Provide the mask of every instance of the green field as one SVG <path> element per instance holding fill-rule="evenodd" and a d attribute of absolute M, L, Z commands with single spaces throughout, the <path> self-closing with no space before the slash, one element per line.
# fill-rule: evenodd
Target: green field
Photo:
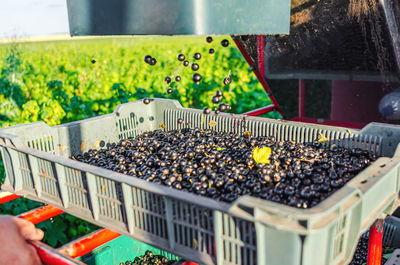
<path fill-rule="evenodd" d="M 145 97 L 158 97 L 178 99 L 184 107 L 202 108 L 206 106 L 212 106 L 211 97 L 218 88 L 224 91 L 224 102 L 232 105 L 232 112 L 239 113 L 271 104 L 256 78 L 232 41 L 228 48 L 223 48 L 220 44 L 221 37 L 208 44 L 203 37 L 125 37 L 123 38 L 87 39 L 79 40 L 13 44 L 0 46 L 0 67 L 1 71 L 0 82 L 0 125 L 6 126 L 42 120 L 51 125 L 82 119 L 112 112 L 117 104 L 135 100 Z M 184 53 L 191 63 L 195 52 L 200 52 L 203 56 L 198 62 L 200 66 L 199 72 L 204 78 L 199 85 L 194 84 L 191 78 L 193 72 L 189 67 L 185 67 L 176 58 L 179 53 Z M 168 85 L 163 81 L 166 76 L 179 75 L 183 78 L 181 82 L 172 84 L 174 91 L 170 96 L 166 92 Z M 147 53 L 157 59 L 158 63 L 154 66 L 147 65 L 142 59 Z M 228 86 L 223 85 L 223 79 L 231 70 L 232 83 Z M 214 55 L 208 54 L 208 49 L 212 47 L 217 51 Z M 278 117 L 276 113 L 270 117 Z M 90 63 L 94 59 L 96 63 Z"/>
<path fill-rule="evenodd" d="M 231 45 L 224 49 L 219 43 L 224 37 L 215 38 L 211 44 L 207 43 L 204 37 L 122 37 L 116 38 L 77 39 L 65 41 L 35 42 L 0 44 L 0 127 L 45 120 L 50 126 L 109 113 L 119 104 L 147 97 L 178 99 L 184 107 L 204 108 L 217 106 L 210 101 L 212 96 L 218 88 L 224 92 L 223 102 L 230 104 L 234 113 L 242 113 L 271 103 L 257 79 L 230 38 Z M 93 230 L 94 226 L 68 215 L 62 215 L 37 225 L 45 230 L 45 242 L 54 247 L 59 246 L 77 237 Z M 193 72 L 189 67 L 185 67 L 176 58 L 179 53 L 184 53 L 190 62 L 194 61 L 193 56 L 194 52 L 201 52 L 202 58 L 197 62 L 200 66 L 199 73 L 204 77 L 200 84 L 194 84 L 191 77 Z M 0 205 L 0 213 L 19 214 L 40 204 L 23 199 L 19 199 L 11 203 Z M 170 84 L 174 91 L 169 95 L 165 92 L 169 86 L 164 82 L 164 77 L 180 75 L 183 80 Z M 143 57 L 148 54 L 156 58 L 158 62 L 154 67 L 144 63 Z M 232 82 L 229 86 L 223 85 L 223 79 L 230 71 Z M 280 118 L 279 114 L 270 112 L 269 117 Z M 210 47 L 215 49 L 215 55 L 207 54 Z M 5 177 L 0 163 L 1 180 Z M 92 63 L 93 58 L 97 63 Z"/>

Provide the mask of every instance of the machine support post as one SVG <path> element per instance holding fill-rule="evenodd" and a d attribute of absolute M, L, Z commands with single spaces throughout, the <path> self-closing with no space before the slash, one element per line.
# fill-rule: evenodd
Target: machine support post
<path fill-rule="evenodd" d="M 264 46 L 264 36 L 262 35 L 258 35 L 257 38 L 257 53 L 258 69 L 259 73 L 260 71 L 261 76 L 265 78 L 265 69 Z"/>
<path fill-rule="evenodd" d="M 367 265 L 381 265 L 382 253 L 382 245 L 383 235 L 384 225 L 384 221 L 383 219 L 379 219 L 375 221 L 375 222 L 370 228 L 369 235 L 368 252 Z"/>
<path fill-rule="evenodd" d="M 305 80 L 303 79 L 299 79 L 298 90 L 298 114 L 300 118 L 304 118 L 305 116 L 305 91 L 306 87 Z"/>
<path fill-rule="evenodd" d="M 249 56 L 238 38 L 234 38 L 234 40 L 238 48 L 242 54 L 246 61 L 250 66 L 255 74 L 257 78 L 262 85 L 264 89 L 271 101 L 274 108 L 272 109 L 268 108 L 268 112 L 275 110 L 279 112 L 283 118 L 284 114 L 278 103 L 272 93 L 266 81 L 265 76 L 265 72 L 264 49 L 264 37 L 263 35 L 259 35 L 258 37 L 257 35 L 257 53 L 258 63 L 256 66 L 255 64 Z M 262 57 L 262 59 L 260 62 L 260 57 Z"/>

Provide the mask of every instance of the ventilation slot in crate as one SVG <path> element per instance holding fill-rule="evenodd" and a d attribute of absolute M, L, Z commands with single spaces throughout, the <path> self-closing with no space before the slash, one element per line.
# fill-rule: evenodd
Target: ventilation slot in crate
<path fill-rule="evenodd" d="M 132 190 L 132 196 L 133 202 L 132 202 L 134 226 L 135 231 L 142 231 L 164 239 L 168 239 L 167 221 L 166 218 L 165 202 L 161 196 L 147 192 L 137 188 L 133 187 Z"/>
<path fill-rule="evenodd" d="M 55 154 L 54 141 L 53 136 L 41 136 L 43 137 L 36 138 L 29 140 L 26 141 L 26 145 L 30 148 L 50 153 Z"/>
<path fill-rule="evenodd" d="M 18 153 L 19 160 L 20 164 L 20 170 L 22 178 L 22 182 L 23 188 L 33 193 L 35 192 L 34 189 L 33 181 L 31 172 L 30 168 L 31 169 L 27 155 L 23 153 Z"/>
<path fill-rule="evenodd" d="M 213 214 L 212 210 L 204 208 L 188 203 L 173 200 L 172 208 L 175 238 L 176 243 L 182 246 L 190 248 L 209 255 L 215 257 L 216 253 L 215 244 L 213 218 Z"/>
<path fill-rule="evenodd" d="M 4 166 L 6 171 L 8 184 L 9 184 L 14 187 L 15 183 L 15 179 L 11 157 L 7 149 L 6 148 L 2 148 L 2 153 L 1 151 L 3 162 L 4 160 Z"/>
<path fill-rule="evenodd" d="M 254 224 L 250 222 L 236 218 L 234 218 L 226 214 L 222 214 L 222 234 L 223 248 L 222 246 L 223 254 L 224 264 L 233 265 L 253 265 L 257 264 L 256 230 Z"/>
<path fill-rule="evenodd" d="M 67 167 L 65 167 L 65 178 L 68 194 L 69 204 L 74 206 L 81 210 L 86 211 L 90 214 L 90 208 L 88 200 L 88 188 L 86 180 L 86 173 L 78 170 Z"/>
<path fill-rule="evenodd" d="M 308 143 L 316 141 L 322 136 L 326 139 L 324 144 L 328 146 L 333 146 L 349 148 L 359 148 L 370 151 L 377 155 L 381 155 L 381 149 L 382 137 L 356 134 L 349 131 L 339 131 L 308 127 L 304 127 L 304 125 L 279 123 L 272 121 L 259 121 L 249 120 L 244 117 L 227 117 L 219 115 L 205 115 L 200 112 L 193 112 L 193 110 L 181 110 L 167 109 L 164 113 L 164 119 L 167 130 L 171 130 L 180 129 L 188 127 L 194 128 L 196 127 L 205 130 L 212 130 L 228 132 L 232 132 L 239 134 L 247 131 L 251 132 L 254 136 L 273 136 L 278 141 L 293 141 L 303 143 Z M 178 124 L 178 118 L 184 119 L 184 123 Z"/>
<path fill-rule="evenodd" d="M 53 163 L 42 159 L 38 159 L 38 165 L 39 171 L 38 173 L 42 190 L 42 196 L 47 197 L 48 197 L 52 200 L 56 200 L 57 202 L 61 202 L 60 197 L 60 195 L 57 183 L 56 175 L 56 171 L 55 167 Z"/>
<path fill-rule="evenodd" d="M 347 220 L 346 216 L 341 216 L 337 221 L 334 227 L 334 231 L 333 236 L 334 237 L 333 244 L 333 253 L 332 260 L 334 260 L 338 258 L 342 253 L 343 255 L 345 235 L 345 230 L 347 222 Z"/>
<path fill-rule="evenodd" d="M 138 122 L 137 116 L 133 113 L 131 113 L 131 115 L 127 117 L 118 117 L 117 120 L 117 126 L 119 134 L 119 139 L 125 139 L 129 138 L 134 137 L 138 134 L 137 126 Z"/>
<path fill-rule="evenodd" d="M 112 180 L 107 179 L 102 177 L 97 177 L 96 185 L 97 183 L 97 195 L 99 204 L 100 212 L 100 216 L 104 217 L 104 218 L 119 222 L 124 223 L 126 219 L 125 217 L 125 213 L 123 205 L 122 206 L 123 198 L 121 184 Z"/>

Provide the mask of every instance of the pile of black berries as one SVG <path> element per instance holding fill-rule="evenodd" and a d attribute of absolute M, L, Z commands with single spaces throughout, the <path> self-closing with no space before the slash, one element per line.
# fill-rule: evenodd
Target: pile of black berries
<path fill-rule="evenodd" d="M 278 141 L 273 137 L 253 137 L 249 131 L 240 135 L 229 132 L 204 131 L 199 129 L 182 128 L 181 130 L 164 131 L 160 130 L 145 132 L 133 139 L 122 140 L 118 143 L 111 144 L 108 148 L 99 150 L 91 150 L 81 155 L 76 155 L 73 159 L 142 179 L 192 193 L 227 202 L 232 202 L 241 196 L 248 195 L 299 208 L 308 208 L 313 207 L 339 189 L 376 159 L 375 155 L 363 150 L 357 149 L 348 150 L 343 148 L 335 147 L 330 148 L 317 141 L 313 143 L 304 144 L 291 141 Z M 268 161 L 256 163 L 254 153 L 256 147 L 269 150 Z"/>
<path fill-rule="evenodd" d="M 145 252 L 145 255 L 140 256 L 136 257 L 133 261 L 129 261 L 129 260 L 124 263 L 122 262 L 118 265 L 169 265 L 173 263 L 173 261 L 171 261 L 166 257 L 160 255 L 156 255 L 150 251 L 149 250 Z"/>
<path fill-rule="evenodd" d="M 363 235 L 360 239 L 357 246 L 355 253 L 352 260 L 349 264 L 350 265 L 362 265 L 366 263 L 367 262 L 368 252 L 368 240 L 369 240 L 367 235 Z M 386 259 L 382 257 L 381 264 L 383 265 L 385 264 L 387 260 Z M 381 254 L 385 254 L 387 249 L 383 248 L 383 253 Z"/>

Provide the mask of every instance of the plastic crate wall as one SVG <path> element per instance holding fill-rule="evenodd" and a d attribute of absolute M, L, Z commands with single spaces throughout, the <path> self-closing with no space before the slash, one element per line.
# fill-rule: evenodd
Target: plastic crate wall
<path fill-rule="evenodd" d="M 400 137 L 400 131 L 397 127 L 370 125 L 361 132 L 347 129 L 247 117 L 227 114 L 219 115 L 203 115 L 199 110 L 183 109 L 175 101 L 157 100 L 146 105 L 139 101 L 118 106 L 114 113 L 77 122 L 51 127 L 39 122 L 0 130 L 0 137 L 5 143 L 2 148 L 7 174 L 6 184 L 4 188 L 57 206 L 75 215 L 194 261 L 209 264 L 244 265 L 285 264 L 343 264 L 350 259 L 359 235 L 380 213 L 389 212 L 394 207 L 399 189 L 399 176 L 398 164 L 394 159 L 382 158 L 321 204 L 310 210 L 301 210 L 250 197 L 243 197 L 230 205 L 165 187 L 64 158 L 95 148 L 104 147 L 123 138 L 133 137 L 145 131 L 163 128 L 167 130 L 189 127 L 241 133 L 250 130 L 254 136 L 269 135 L 281 140 L 308 142 L 315 140 L 321 134 L 330 139 L 329 145 L 344 146 L 350 148 L 358 147 L 392 157 Z M 180 117 L 186 122 L 182 125 L 176 123 Z M 31 151 L 28 144 L 33 148 L 47 153 Z M 368 182 L 360 188 L 360 183 L 365 178 Z M 380 175 L 381 179 L 370 179 L 374 175 Z M 315 255 L 316 246 L 320 254 Z"/>

